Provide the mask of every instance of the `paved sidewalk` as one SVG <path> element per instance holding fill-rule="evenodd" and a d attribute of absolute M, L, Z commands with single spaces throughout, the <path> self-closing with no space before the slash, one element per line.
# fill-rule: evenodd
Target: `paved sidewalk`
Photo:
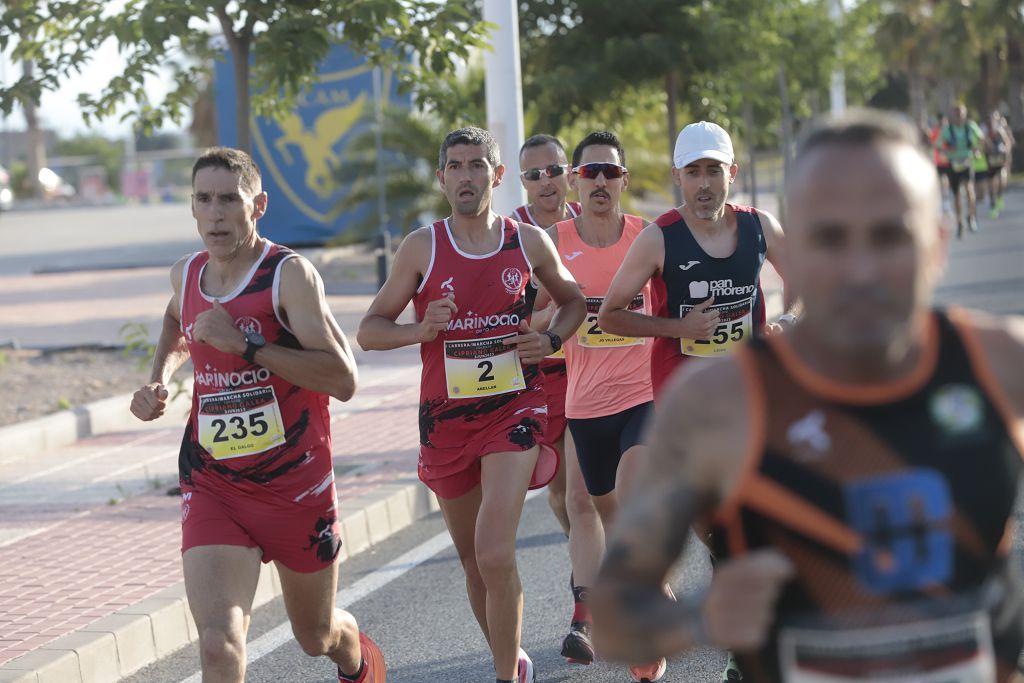
<path fill-rule="evenodd" d="M 187 404 L 181 399 L 163 418 L 148 426 L 137 422 L 129 429 L 93 436 L 45 453 L 0 463 L 0 682 L 84 682 L 117 680 L 196 637 L 183 600 L 180 549 L 179 499 L 163 493 L 176 479 L 176 458 Z M 350 403 L 331 402 L 344 556 L 357 553 L 436 507 L 416 478 L 418 355 L 411 349 L 363 359 L 360 391 Z M 279 592 L 273 572 L 265 570 L 258 602 L 266 602 Z"/>

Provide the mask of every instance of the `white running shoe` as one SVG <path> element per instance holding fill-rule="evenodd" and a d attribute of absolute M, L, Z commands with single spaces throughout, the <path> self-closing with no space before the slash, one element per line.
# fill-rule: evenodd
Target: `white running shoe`
<path fill-rule="evenodd" d="M 518 683 L 534 683 L 535 679 L 534 665 L 527 653 L 520 647 L 518 665 Z"/>

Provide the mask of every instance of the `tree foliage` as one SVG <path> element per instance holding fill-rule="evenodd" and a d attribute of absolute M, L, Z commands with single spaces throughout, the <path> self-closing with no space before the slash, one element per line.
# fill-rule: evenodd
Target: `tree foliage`
<path fill-rule="evenodd" d="M 124 102 L 135 106 L 122 118 L 135 120 L 144 128 L 160 127 L 167 119 L 180 122 L 196 97 L 210 65 L 212 26 L 218 26 L 234 58 L 240 141 L 248 141 L 249 102 L 256 114 L 272 115 L 290 109 L 298 92 L 312 83 L 318 66 L 334 42 L 343 41 L 372 62 L 394 70 L 404 88 L 414 90 L 453 70 L 487 36 L 487 26 L 473 18 L 463 0 L 440 3 L 427 0 L 240 0 L 127 0 L 122 9 L 112 11 L 107 0 L 8 0 L 0 8 L 0 51 L 9 52 L 16 59 L 34 59 L 37 73 L 0 88 L 0 112 L 9 113 L 15 102 L 38 102 L 43 90 L 53 90 L 88 68 L 98 47 L 112 39 L 128 64 L 95 98 L 84 94 L 78 98 L 86 120 L 109 116 Z M 172 69 L 173 86 L 163 103 L 148 102 L 145 91 L 145 79 L 161 72 L 166 66 Z M 415 64 L 407 57 L 416 54 Z"/>

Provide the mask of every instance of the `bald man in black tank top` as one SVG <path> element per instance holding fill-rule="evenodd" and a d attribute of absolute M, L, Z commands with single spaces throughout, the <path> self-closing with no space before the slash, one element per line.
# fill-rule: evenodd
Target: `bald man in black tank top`
<path fill-rule="evenodd" d="M 805 305 L 801 320 L 785 334 L 756 341 L 733 355 L 683 370 L 667 391 L 650 436 L 651 458 L 635 498 L 627 501 L 610 536 L 606 560 L 592 598 L 598 648 L 610 658 L 630 659 L 669 656 L 706 643 L 736 651 L 746 681 L 877 680 L 902 681 L 1023 681 L 1017 661 L 1024 639 L 1024 595 L 1011 554 L 1013 512 L 1024 452 L 1024 319 L 932 309 L 932 295 L 945 258 L 949 234 L 940 217 L 938 180 L 912 126 L 886 113 L 857 111 L 813 129 L 801 145 L 790 190 L 786 275 Z M 700 606 L 667 601 L 659 589 L 694 523 L 712 529 L 721 563 Z"/>

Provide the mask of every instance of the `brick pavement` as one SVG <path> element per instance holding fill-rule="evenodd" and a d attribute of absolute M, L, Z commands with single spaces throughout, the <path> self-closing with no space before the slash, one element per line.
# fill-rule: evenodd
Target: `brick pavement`
<path fill-rule="evenodd" d="M 122 609 L 150 598 L 181 581 L 179 500 L 152 489 L 123 500 L 102 497 L 111 492 L 124 492 L 114 482 L 90 476 L 120 462 L 126 450 L 134 453 L 143 446 L 167 459 L 175 457 L 181 427 L 137 432 L 124 432 L 87 438 L 52 455 L 57 459 L 79 463 L 69 468 L 48 465 L 30 457 L 5 466 L 0 491 L 0 518 L 10 540 L 0 543 L 0 666 Z M 335 469 L 340 473 L 337 484 L 342 505 L 387 486 L 415 481 L 416 469 L 418 370 L 404 354 L 374 373 L 353 404 L 332 404 Z"/>

